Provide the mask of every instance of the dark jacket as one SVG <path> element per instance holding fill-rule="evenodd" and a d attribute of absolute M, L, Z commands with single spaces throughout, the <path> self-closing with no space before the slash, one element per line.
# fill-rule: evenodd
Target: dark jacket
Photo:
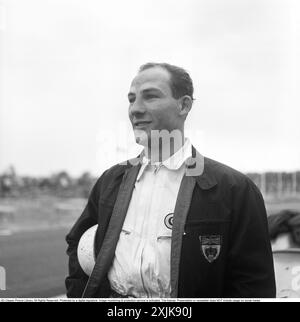
<path fill-rule="evenodd" d="M 187 173 L 183 178 L 177 199 L 174 215 L 171 249 L 171 297 L 186 298 L 273 298 L 276 294 L 273 261 L 269 238 L 265 205 L 260 191 L 248 177 L 222 164 L 202 156 L 193 148 L 193 155 L 197 154 L 197 161 L 202 167 L 200 174 Z M 66 238 L 69 245 L 67 252 L 69 256 L 69 275 L 66 280 L 67 297 L 109 297 L 111 292 L 107 274 L 112 263 L 119 236 L 127 211 L 134 185 L 140 166 L 137 161 L 133 166 L 132 162 L 125 165 L 116 165 L 103 173 L 92 190 L 86 208 Z M 98 226 L 95 242 L 96 265 L 90 278 L 82 271 L 77 258 L 77 248 L 80 238 L 85 231 L 96 223 Z M 193 165 L 187 164 L 187 169 L 193 169 Z"/>

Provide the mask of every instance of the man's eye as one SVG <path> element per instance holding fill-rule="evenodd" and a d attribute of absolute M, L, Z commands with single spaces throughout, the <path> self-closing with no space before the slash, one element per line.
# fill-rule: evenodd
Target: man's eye
<path fill-rule="evenodd" d="M 136 98 L 128 98 L 130 104 L 134 103 L 135 99 Z"/>
<path fill-rule="evenodd" d="M 147 99 L 151 99 L 158 98 L 158 96 L 156 95 L 146 95 L 145 97 L 146 101 Z"/>

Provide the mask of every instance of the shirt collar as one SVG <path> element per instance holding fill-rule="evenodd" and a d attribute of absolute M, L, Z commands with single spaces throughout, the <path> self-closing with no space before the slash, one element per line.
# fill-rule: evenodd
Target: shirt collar
<path fill-rule="evenodd" d="M 157 162 L 151 164 L 153 165 L 159 167 L 164 166 L 170 170 L 178 170 L 183 164 L 186 160 L 192 156 L 192 146 L 190 140 L 186 137 L 184 145 L 175 153 L 169 158 L 165 160 L 162 162 Z M 137 178 L 138 182 L 146 169 L 151 163 L 151 160 L 149 159 L 144 155 L 142 159 L 142 163 L 140 171 Z"/>

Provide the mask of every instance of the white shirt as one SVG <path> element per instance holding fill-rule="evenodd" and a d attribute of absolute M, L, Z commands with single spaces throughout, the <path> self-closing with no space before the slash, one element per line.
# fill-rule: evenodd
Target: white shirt
<path fill-rule="evenodd" d="M 150 161 L 144 156 L 142 165 L 137 178 L 127 213 L 115 252 L 115 256 L 108 277 L 112 288 L 121 295 L 125 295 L 137 297 L 149 297 L 154 298 L 170 297 L 171 290 L 170 281 L 170 262 L 172 227 L 172 219 L 180 185 L 185 172 L 185 167 L 184 163 L 192 154 L 190 141 L 186 138 L 184 146 L 168 159 L 158 164 L 151 165 Z"/>

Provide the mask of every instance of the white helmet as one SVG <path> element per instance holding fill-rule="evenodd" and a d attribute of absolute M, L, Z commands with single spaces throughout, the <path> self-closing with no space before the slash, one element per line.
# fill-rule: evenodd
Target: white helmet
<path fill-rule="evenodd" d="M 94 247 L 96 231 L 97 231 L 98 225 L 94 225 L 86 231 L 85 232 L 80 239 L 78 246 L 77 253 L 79 263 L 84 272 L 89 276 L 90 276 L 93 270 L 95 263 L 95 249 Z"/>

